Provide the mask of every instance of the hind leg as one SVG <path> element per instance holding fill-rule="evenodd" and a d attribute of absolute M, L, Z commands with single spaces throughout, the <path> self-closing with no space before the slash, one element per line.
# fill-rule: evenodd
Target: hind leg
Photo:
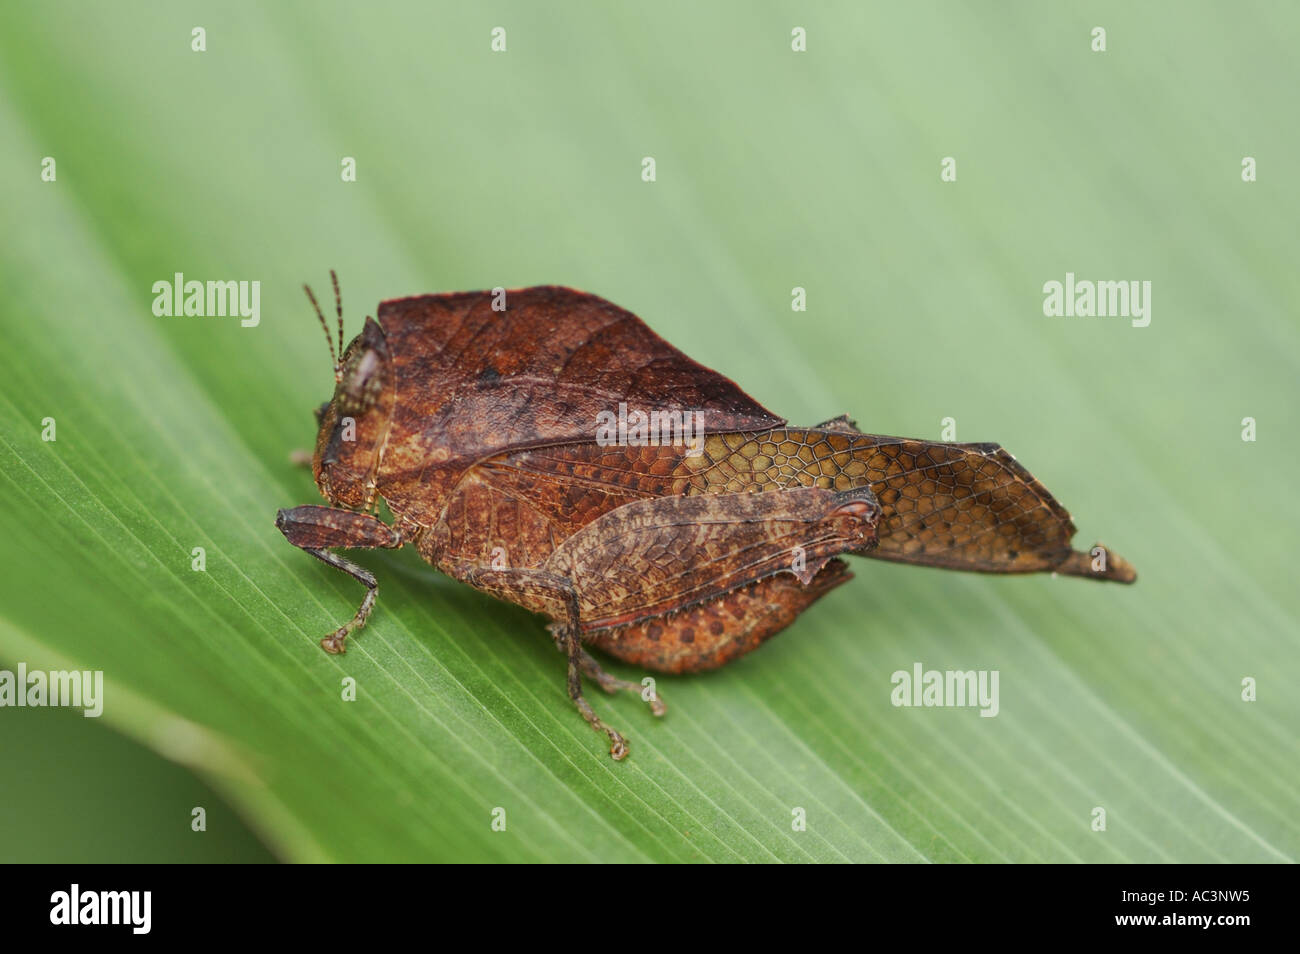
<path fill-rule="evenodd" d="M 647 699 L 645 695 L 646 687 L 640 683 L 619 678 L 606 671 L 592 655 L 583 649 L 581 653 L 581 667 L 584 675 L 596 681 L 603 691 L 610 695 L 625 691 L 636 695 L 649 705 L 654 716 L 661 717 L 666 713 L 666 704 L 654 689 Z"/>

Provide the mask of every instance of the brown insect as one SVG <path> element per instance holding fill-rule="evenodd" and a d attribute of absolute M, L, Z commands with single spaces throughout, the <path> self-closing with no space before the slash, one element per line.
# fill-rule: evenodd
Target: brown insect
<path fill-rule="evenodd" d="M 343 653 L 347 636 L 365 623 L 376 601 L 375 576 L 331 550 L 414 545 L 423 559 L 459 581 L 549 617 L 553 639 L 568 658 L 567 693 L 590 726 L 608 735 L 615 760 L 627 754 L 625 738 L 600 720 L 581 693 L 584 674 L 610 693 L 644 688 L 604 672 L 585 646 L 653 671 L 676 673 L 711 670 L 755 648 L 850 575 L 842 553 L 948 569 L 998 573 L 1050 572 L 1129 583 L 1137 577 L 1130 563 L 1098 546 L 1088 553 L 1071 550 L 1074 527 L 1067 512 L 1009 453 L 992 443 L 945 443 L 862 434 L 846 416 L 811 427 L 790 427 L 721 375 L 693 361 L 659 337 L 634 315 L 596 296 L 561 287 L 433 295 L 386 301 L 344 351 L 341 301 L 335 277 L 339 351 L 309 288 L 335 360 L 335 395 L 317 411 L 319 430 L 311 468 L 328 505 L 280 510 L 275 524 L 292 544 L 361 581 L 368 590 L 354 618 L 321 640 L 325 651 Z M 616 413 L 627 418 L 612 442 L 599 426 Z M 391 527 L 372 514 L 380 497 L 394 516 Z M 653 713 L 663 714 L 663 701 L 647 691 Z"/>

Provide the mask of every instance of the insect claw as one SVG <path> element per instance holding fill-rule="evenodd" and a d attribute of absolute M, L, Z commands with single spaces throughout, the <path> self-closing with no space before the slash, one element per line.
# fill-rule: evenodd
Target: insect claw
<path fill-rule="evenodd" d="M 612 742 L 610 753 L 612 758 L 616 761 L 622 761 L 628 754 L 629 748 L 625 740 L 614 730 L 610 730 L 610 735 Z"/>
<path fill-rule="evenodd" d="M 345 626 L 340 628 L 333 633 L 321 639 L 320 643 L 323 649 L 328 653 L 337 655 L 346 653 L 346 639 L 350 631 L 350 627 Z"/>

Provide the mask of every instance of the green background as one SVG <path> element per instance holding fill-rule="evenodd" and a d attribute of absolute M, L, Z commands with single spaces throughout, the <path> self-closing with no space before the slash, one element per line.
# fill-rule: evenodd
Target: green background
<path fill-rule="evenodd" d="M 1284 861 L 1300 856 L 1295 474 L 1300 363 L 1295 8 L 1277 3 L 727 4 L 9 4 L 0 36 L 0 331 L 0 664 L 104 669 L 108 700 L 100 722 L 70 712 L 0 710 L 0 859 L 989 861 Z M 713 675 L 660 680 L 670 714 L 656 722 L 634 698 L 593 700 L 633 744 L 629 761 L 615 765 L 566 700 L 561 661 L 536 618 L 441 577 L 408 552 L 361 555 L 383 584 L 376 614 L 344 658 L 325 656 L 316 640 L 353 612 L 361 587 L 289 547 L 272 525 L 276 508 L 320 499 L 288 453 L 313 441 L 312 410 L 332 389 L 326 348 L 299 285 L 328 289 L 328 268 L 339 269 L 351 336 L 382 299 L 428 292 L 560 282 L 604 295 L 795 423 L 850 412 L 868 432 L 938 438 L 942 418 L 955 417 L 958 439 L 1002 442 L 1072 510 L 1082 547 L 1103 539 L 1141 572 L 1131 589 L 1044 576 L 998 579 L 857 560 L 857 575 L 766 648 Z M 1001 671 L 1001 714 L 891 707 L 889 675 L 912 666 Z M 1044 317 L 1041 286 L 1070 271 L 1082 278 L 1152 281 L 1152 323 Z M 262 323 L 153 316 L 151 285 L 179 271 L 192 278 L 262 281 Z M 209 806 L 208 831 L 190 831 L 192 806 Z M 492 27 L 507 28 L 507 53 L 489 51 Z M 356 157 L 358 182 L 341 182 L 341 157 Z M 793 26 L 807 28 L 808 52 L 790 51 Z M 957 182 L 940 182 L 942 157 L 957 158 Z M 1258 159 L 1258 182 L 1241 181 L 1242 157 Z M 807 288 L 808 311 L 791 312 L 792 287 Z M 357 678 L 358 701 L 340 700 L 342 677 Z M 190 51 L 192 27 L 207 29 L 207 52 Z M 57 182 L 40 181 L 42 157 L 57 159 Z M 641 157 L 657 159 L 657 182 L 641 181 Z M 190 570 L 193 546 L 207 548 L 207 572 Z M 1107 28 L 1107 52 L 1090 50 L 1095 25 Z M 57 442 L 40 440 L 42 418 L 57 419 Z M 1246 676 L 1258 679 L 1258 702 L 1241 701 Z M 1242 418 L 1257 419 L 1258 441 L 1242 441 Z M 507 831 L 490 830 L 493 808 L 506 808 Z M 1089 829 L 1096 806 L 1107 810 L 1107 831 Z"/>

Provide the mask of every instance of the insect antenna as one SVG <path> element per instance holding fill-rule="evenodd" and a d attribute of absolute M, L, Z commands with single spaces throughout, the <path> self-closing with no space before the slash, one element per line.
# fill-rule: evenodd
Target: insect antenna
<path fill-rule="evenodd" d="M 335 270 L 331 269 L 330 272 L 336 303 L 336 308 L 338 328 L 338 353 L 341 357 L 344 349 L 344 321 L 339 282 Z"/>
<path fill-rule="evenodd" d="M 334 373 L 337 381 L 341 373 L 340 355 L 342 347 L 342 328 L 341 301 L 338 302 L 339 318 L 339 349 L 336 350 L 330 330 L 315 296 L 309 285 L 304 284 L 303 288 L 316 313 L 322 328 L 325 333 L 333 364 Z M 332 270 L 331 275 L 334 281 L 337 301 L 338 289 L 337 280 Z"/>

